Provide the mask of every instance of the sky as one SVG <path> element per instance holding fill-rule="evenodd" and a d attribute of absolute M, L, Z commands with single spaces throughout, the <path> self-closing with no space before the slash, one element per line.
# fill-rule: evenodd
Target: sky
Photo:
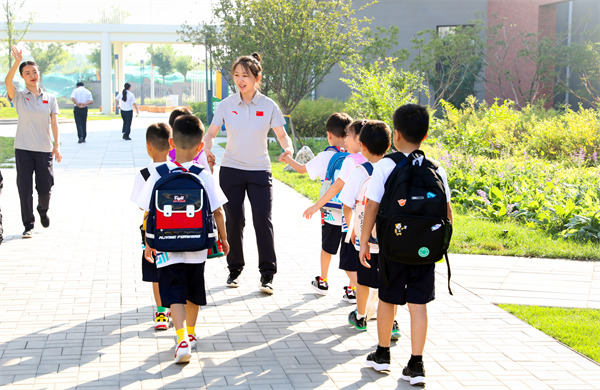
<path fill-rule="evenodd" d="M 113 14 L 112 10 L 118 9 L 122 10 L 121 14 L 124 18 L 122 22 L 128 24 L 175 24 L 180 25 L 184 23 L 195 24 L 210 20 L 211 0 L 86 0 L 25 0 L 24 8 L 27 13 L 31 12 L 35 22 L 58 23 L 87 23 L 100 21 L 104 13 Z"/>

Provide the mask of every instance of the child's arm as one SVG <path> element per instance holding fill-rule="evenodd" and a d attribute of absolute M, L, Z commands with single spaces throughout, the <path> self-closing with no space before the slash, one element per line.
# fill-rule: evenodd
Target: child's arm
<path fill-rule="evenodd" d="M 225 219 L 222 207 L 220 207 L 212 212 L 215 219 L 217 226 L 218 233 L 220 238 L 224 254 L 227 255 L 229 252 L 229 245 L 227 239 L 227 235 L 225 225 Z"/>
<path fill-rule="evenodd" d="M 350 229 L 352 219 L 353 215 L 353 209 L 350 207 L 344 204 L 343 207 L 343 212 L 345 220 L 348 225 L 349 229 Z M 353 227 L 351 230 L 350 241 L 350 243 L 354 244 L 355 242 L 355 231 Z"/>
<path fill-rule="evenodd" d="M 316 203 L 305 210 L 303 214 L 305 218 L 309 219 L 322 207 L 337 194 L 343 189 L 345 183 L 342 179 L 337 179 L 330 187 L 326 192 Z"/>
<path fill-rule="evenodd" d="M 447 214 L 448 218 L 453 225 L 453 211 L 450 202 L 448 202 L 447 205 Z"/>
<path fill-rule="evenodd" d="M 284 162 L 291 166 L 296 172 L 303 174 L 307 173 L 307 170 L 305 165 L 299 163 L 293 159 L 291 155 L 284 152 L 279 158 L 279 162 Z"/>
<path fill-rule="evenodd" d="M 369 199 L 366 205 L 361 236 L 359 240 L 360 240 L 361 246 L 360 244 L 359 257 L 360 263 L 367 268 L 372 268 L 365 260 L 370 259 L 369 240 L 372 231 L 375 224 L 376 217 L 379 207 L 379 203 Z"/>

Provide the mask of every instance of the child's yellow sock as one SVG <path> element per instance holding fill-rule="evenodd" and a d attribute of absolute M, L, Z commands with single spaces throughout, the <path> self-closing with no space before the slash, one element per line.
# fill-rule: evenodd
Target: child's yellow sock
<path fill-rule="evenodd" d="M 178 344 L 182 341 L 187 341 L 188 339 L 185 328 L 181 328 L 176 330 L 177 338 L 177 344 Z"/>
<path fill-rule="evenodd" d="M 195 335 L 195 326 L 186 326 L 188 335 Z"/>

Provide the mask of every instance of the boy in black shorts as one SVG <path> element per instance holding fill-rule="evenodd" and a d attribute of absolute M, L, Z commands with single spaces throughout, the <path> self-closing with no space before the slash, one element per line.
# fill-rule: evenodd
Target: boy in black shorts
<path fill-rule="evenodd" d="M 359 139 L 362 155 L 369 161 L 352 170 L 339 196 L 340 201 L 344 204 L 343 209 L 346 221 L 352 221 L 353 228 L 351 232 L 349 241 L 358 252 L 361 244 L 360 240 L 366 200 L 365 196 L 371 177 L 373 165 L 382 159 L 391 144 L 391 133 L 388 125 L 381 121 L 368 120 L 362 122 Z M 351 311 L 348 317 L 348 322 L 358 330 L 363 331 L 367 329 L 366 307 L 370 292 L 370 288 L 378 289 L 378 256 L 379 250 L 377 244 L 369 244 L 370 254 L 370 269 L 359 263 L 357 271 L 356 310 Z M 396 322 L 391 337 L 396 340 L 399 336 L 399 329 Z"/>
<path fill-rule="evenodd" d="M 139 171 L 134 180 L 134 185 L 131 196 L 131 200 L 135 202 L 135 199 L 143 188 L 156 167 L 165 163 L 170 149 L 169 139 L 172 137 L 172 131 L 170 126 L 165 123 L 154 123 L 147 128 L 146 135 L 146 146 L 148 155 L 152 158 L 152 162 L 145 168 Z M 170 313 L 168 309 L 162 305 L 159 291 L 157 267 L 154 262 L 151 263 L 145 260 L 144 252 L 142 252 L 142 280 L 145 282 L 152 282 L 153 292 L 157 308 L 154 318 L 155 326 L 155 330 L 166 330 L 169 326 L 169 317 Z M 146 214 L 145 212 L 143 223 L 140 227 L 142 238 L 142 244 L 145 248 L 145 224 Z"/>
<path fill-rule="evenodd" d="M 206 305 L 206 295 L 204 277 L 204 268 L 208 250 L 188 252 L 157 252 L 146 244 L 145 253 L 146 260 L 153 262 L 153 253 L 155 257 L 158 271 L 160 294 L 164 306 L 170 307 L 174 326 L 177 334 L 177 342 L 175 352 L 175 363 L 186 363 L 191 359 L 191 351 L 196 344 L 195 326 L 200 305 Z M 204 129 L 200 120 L 192 115 L 182 115 L 175 120 L 173 127 L 173 137 L 170 141 L 171 146 L 176 149 L 176 161 L 166 163 L 167 167 L 171 170 L 179 167 L 187 170 L 194 164 L 193 160 L 203 148 L 202 138 L 204 134 Z M 214 217 L 225 254 L 229 252 L 224 214 L 221 207 L 227 199 L 208 170 L 204 169 L 198 175 L 202 180 Z M 145 210 L 149 210 L 154 185 L 161 175 L 154 171 L 146 183 L 136 200 L 136 204 Z"/>
<path fill-rule="evenodd" d="M 382 280 L 382 272 L 379 278 L 379 302 L 377 315 L 378 335 L 379 344 L 376 351 L 368 355 L 366 364 L 379 371 L 390 369 L 390 340 L 394 319 L 394 307 L 408 303 L 411 320 L 411 356 L 406 367 L 402 370 L 402 379 L 408 381 L 412 385 L 425 384 L 425 372 L 422 358 L 427 334 L 427 315 L 426 304 L 434 299 L 434 273 L 435 263 L 422 265 L 409 265 L 387 260 L 380 254 L 379 259 L 380 267 L 385 267 L 386 280 Z M 415 104 L 408 104 L 396 109 L 393 118 L 394 129 L 393 142 L 397 150 L 407 155 L 419 149 L 428 132 L 429 122 L 429 115 L 426 107 Z M 379 206 L 385 190 L 385 183 L 397 164 L 392 159 L 384 158 L 375 165 L 370 184 L 366 192 L 367 203 L 362 233 L 360 239 L 361 243 L 367 242 L 374 225 Z M 443 182 L 446 195 L 448 219 L 452 222 L 452 210 L 450 204 L 450 193 L 445 170 L 440 166 L 437 171 Z M 363 267 L 371 267 L 367 262 L 368 246 L 360 245 L 359 258 Z M 379 237 L 380 248 L 386 244 Z M 421 164 L 423 162 L 415 159 L 415 163 Z"/>

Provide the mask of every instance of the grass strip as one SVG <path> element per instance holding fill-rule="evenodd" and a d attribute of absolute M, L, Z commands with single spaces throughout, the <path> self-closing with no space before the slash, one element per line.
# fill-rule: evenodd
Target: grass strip
<path fill-rule="evenodd" d="M 0 165 L 4 163 L 9 159 L 14 158 L 15 154 L 14 145 L 14 137 L 0 137 Z"/>
<path fill-rule="evenodd" d="M 597 362 L 600 362 L 600 309 L 561 308 L 505 304 L 501 304 L 500 307 L 515 316 L 532 326 L 563 343 L 573 349 Z"/>

